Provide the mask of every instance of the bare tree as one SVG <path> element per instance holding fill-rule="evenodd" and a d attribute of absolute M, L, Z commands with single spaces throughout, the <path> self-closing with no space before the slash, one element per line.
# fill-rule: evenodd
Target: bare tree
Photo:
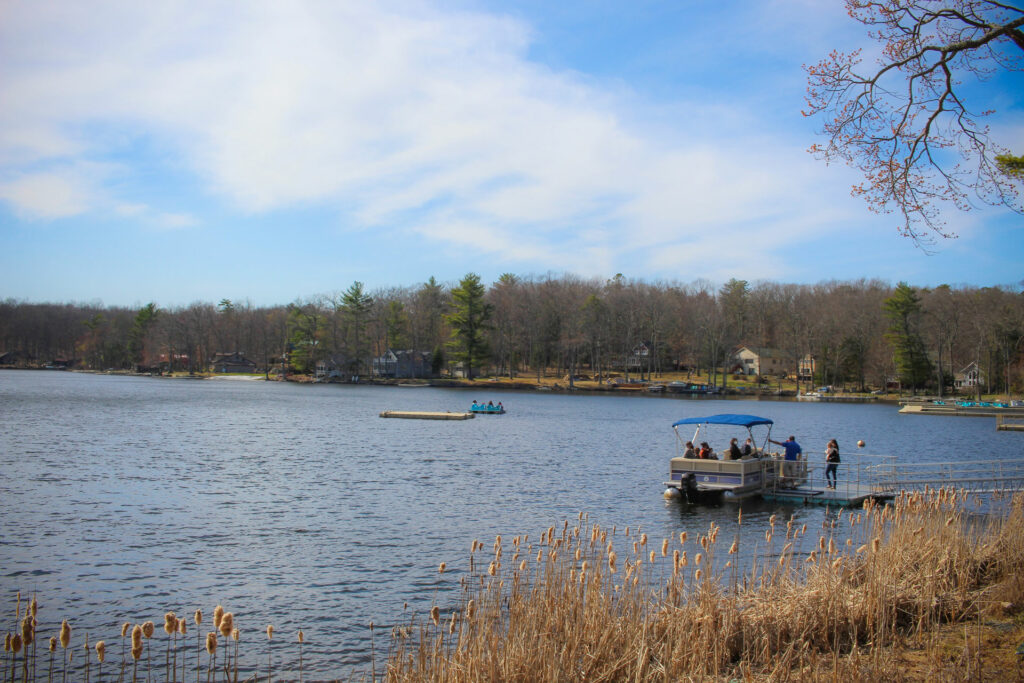
<path fill-rule="evenodd" d="M 964 80 L 983 81 L 999 70 L 1019 70 L 1024 49 L 1024 8 L 995 0 L 845 0 L 850 17 L 865 25 L 882 50 L 879 61 L 863 64 L 860 49 L 849 53 L 834 51 L 817 65 L 806 67 L 808 75 L 807 115 L 825 115 L 823 132 L 826 142 L 812 146 L 811 151 L 825 160 L 841 160 L 863 172 L 866 181 L 854 187 L 854 193 L 865 197 L 874 211 L 901 213 L 901 233 L 922 244 L 937 236 L 948 237 L 937 204 L 950 202 L 965 211 L 975 200 L 1023 211 L 1018 182 L 1000 168 L 996 157 L 1007 152 L 990 140 L 988 127 L 979 122 L 991 111 L 972 112 L 963 99 Z"/>

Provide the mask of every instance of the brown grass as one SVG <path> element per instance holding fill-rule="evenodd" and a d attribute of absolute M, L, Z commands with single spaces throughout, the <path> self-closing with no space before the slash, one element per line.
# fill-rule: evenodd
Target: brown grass
<path fill-rule="evenodd" d="M 528 558 L 540 550 L 538 563 L 504 565 L 496 558 L 494 574 L 471 576 L 462 604 L 475 607 L 452 610 L 452 631 L 427 624 L 397 630 L 386 677 L 395 681 L 527 680 L 532 681 L 823 680 L 1006 680 L 1005 652 L 993 657 L 972 633 L 998 614 L 1016 610 L 1024 591 L 1024 512 L 1019 498 L 1006 517 L 978 522 L 966 516 L 962 494 L 939 491 L 902 497 L 890 506 L 872 506 L 852 513 L 853 537 L 848 545 L 831 536 L 834 523 L 816 538 L 808 539 L 806 527 L 777 529 L 774 518 L 765 535 L 766 548 L 758 565 L 739 575 L 724 548 L 718 553 L 718 526 L 673 552 L 673 562 L 641 552 L 617 558 L 609 540 L 615 533 L 581 521 L 555 538 L 546 532 L 537 547 L 516 538 Z M 952 625 L 969 635 L 952 641 L 940 635 Z M 1007 640 L 1024 635 L 1019 623 L 1012 622 Z"/>

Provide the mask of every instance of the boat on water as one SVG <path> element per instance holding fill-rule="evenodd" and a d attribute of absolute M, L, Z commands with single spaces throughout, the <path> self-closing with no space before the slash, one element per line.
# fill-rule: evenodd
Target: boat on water
<path fill-rule="evenodd" d="M 785 461 L 780 454 L 767 452 L 773 420 L 747 414 L 718 414 L 705 417 L 684 418 L 672 424 L 676 439 L 676 453 L 670 462 L 670 474 L 664 494 L 666 498 L 682 498 L 691 502 L 709 502 L 727 497 L 737 499 L 760 495 L 765 489 L 795 488 L 807 482 L 807 460 Z M 684 457 L 687 442 L 698 444 L 715 440 L 722 448 L 722 455 L 727 450 L 731 437 L 738 433 L 750 439 L 753 446 L 751 454 L 736 460 L 709 458 Z M 689 436 L 689 427 L 695 428 L 693 436 Z"/>
<path fill-rule="evenodd" d="M 505 409 L 501 402 L 496 404 L 490 403 L 486 404 L 478 403 L 475 400 L 468 410 L 473 414 L 479 414 L 496 415 L 505 414 Z"/>

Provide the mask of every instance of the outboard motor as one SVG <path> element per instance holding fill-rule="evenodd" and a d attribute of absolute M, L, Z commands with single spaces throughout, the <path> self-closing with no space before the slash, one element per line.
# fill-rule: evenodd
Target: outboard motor
<path fill-rule="evenodd" d="M 698 489 L 696 479 L 694 473 L 690 472 L 682 474 L 680 481 L 680 489 L 687 500 L 691 504 L 697 503 L 700 498 L 700 493 Z"/>

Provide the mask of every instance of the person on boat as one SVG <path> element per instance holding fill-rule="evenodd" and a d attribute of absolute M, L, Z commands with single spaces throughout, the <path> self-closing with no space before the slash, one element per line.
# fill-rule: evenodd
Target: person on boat
<path fill-rule="evenodd" d="M 496 410 L 495 405 L 494 407 L 493 401 L 489 401 L 486 408 L 488 411 L 492 411 Z"/>
<path fill-rule="evenodd" d="M 684 459 L 694 459 L 699 458 L 695 450 L 693 442 L 687 442 L 685 450 L 683 456 Z"/>
<path fill-rule="evenodd" d="M 709 444 L 706 442 L 702 442 L 699 454 L 700 459 L 719 459 L 715 455 Z"/>
<path fill-rule="evenodd" d="M 502 402 L 499 401 L 497 405 L 497 410 L 499 411 L 503 411 L 503 406 Z"/>
<path fill-rule="evenodd" d="M 471 410 L 477 410 L 480 406 L 476 400 L 473 400 L 473 402 L 471 406 Z"/>
<path fill-rule="evenodd" d="M 833 439 L 828 442 L 825 453 L 826 455 L 826 468 L 825 477 L 826 475 L 827 488 L 836 489 L 837 477 L 837 470 L 840 459 L 839 448 L 836 440 Z"/>
<path fill-rule="evenodd" d="M 746 440 L 744 445 L 741 450 L 742 457 L 751 457 L 755 455 L 752 439 L 748 437 Z"/>
<path fill-rule="evenodd" d="M 726 457 L 727 460 L 737 460 L 742 459 L 743 455 L 739 447 L 737 438 L 732 438 L 730 444 Z"/>
<path fill-rule="evenodd" d="M 802 449 L 796 441 L 794 436 L 790 435 L 785 442 L 781 442 L 769 439 L 770 442 L 784 447 L 785 452 L 784 459 L 788 461 L 797 461 L 802 453 Z"/>

